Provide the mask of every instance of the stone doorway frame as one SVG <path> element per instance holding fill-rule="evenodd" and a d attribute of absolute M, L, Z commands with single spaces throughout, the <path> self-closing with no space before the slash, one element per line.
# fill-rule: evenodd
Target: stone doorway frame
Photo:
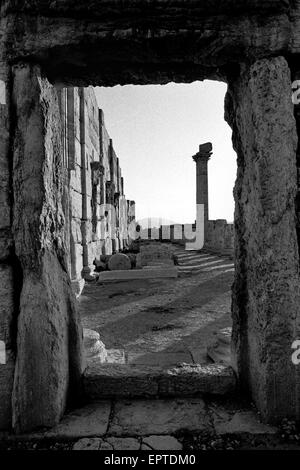
<path fill-rule="evenodd" d="M 300 419 L 299 369 L 291 362 L 292 343 L 300 334 L 299 256 L 296 213 L 297 175 L 296 157 L 298 140 L 291 94 L 292 78 L 298 72 L 300 1 L 273 0 L 223 1 L 209 0 L 200 3 L 159 0 L 153 3 L 141 1 L 138 6 L 129 2 L 108 0 L 101 6 L 89 0 L 75 7 L 71 1 L 44 2 L 38 10 L 35 2 L 14 2 L 7 0 L 1 4 L 0 87 L 1 173 L 0 179 L 1 239 L 0 271 L 4 280 L 0 320 L 9 355 L 5 378 L 10 388 L 5 390 L 0 379 L 0 391 L 11 405 L 12 422 L 8 412 L 5 423 L 19 432 L 56 424 L 69 404 L 80 394 L 80 380 L 83 368 L 82 331 L 67 273 L 64 225 L 65 190 L 60 159 L 60 128 L 56 86 L 73 86 L 186 82 L 208 78 L 227 81 L 228 89 L 225 105 L 225 116 L 233 131 L 233 144 L 238 156 L 238 171 L 235 193 L 236 272 L 233 290 L 233 357 L 241 388 L 252 397 L 265 420 L 273 423 L 285 417 Z"/>

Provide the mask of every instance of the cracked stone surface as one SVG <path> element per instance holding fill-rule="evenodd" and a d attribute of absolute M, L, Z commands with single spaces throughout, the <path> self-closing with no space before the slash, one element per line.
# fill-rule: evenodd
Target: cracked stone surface
<path fill-rule="evenodd" d="M 124 435 L 137 435 L 141 436 L 155 434 L 171 434 L 177 431 L 183 430 L 190 431 L 198 431 L 209 430 L 210 426 L 203 399 L 188 399 L 186 400 L 160 400 L 120 401 L 116 403 L 113 418 L 108 431 L 109 434 L 117 436 Z"/>
<path fill-rule="evenodd" d="M 79 441 L 75 443 L 72 450 L 100 450 L 100 448 L 102 440 L 99 438 L 82 438 L 84 439 L 80 439 Z"/>
<path fill-rule="evenodd" d="M 133 438 L 120 438 L 110 437 L 106 439 L 106 442 L 112 446 L 114 450 L 139 450 L 140 448 L 140 443 L 137 439 Z"/>
<path fill-rule="evenodd" d="M 104 401 L 81 408 L 65 416 L 59 425 L 53 428 L 44 435 L 47 437 L 58 437 L 62 438 L 67 437 L 78 437 L 83 436 L 87 437 L 102 436 L 107 432 L 111 407 L 111 403 L 108 401 Z"/>
<path fill-rule="evenodd" d="M 172 436 L 165 436 L 161 435 L 163 436 L 150 436 L 143 439 L 143 444 L 145 444 L 154 450 L 182 450 L 182 445 L 177 439 Z"/>

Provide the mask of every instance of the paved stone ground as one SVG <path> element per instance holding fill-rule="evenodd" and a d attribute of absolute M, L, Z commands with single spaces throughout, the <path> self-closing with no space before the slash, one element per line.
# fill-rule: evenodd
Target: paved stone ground
<path fill-rule="evenodd" d="M 185 451 L 196 450 L 275 449 L 299 449 L 300 430 L 287 422 L 278 429 L 261 423 L 259 417 L 251 407 L 241 400 L 226 399 L 207 399 L 195 398 L 193 399 L 146 400 L 130 400 L 104 401 L 86 406 L 67 415 L 57 427 L 46 431 L 24 436 L 0 435 L 0 450 L 46 449 L 55 450 L 149 450 L 180 450 Z"/>
<path fill-rule="evenodd" d="M 231 325 L 230 307 L 231 299 L 231 286 L 233 279 L 233 263 L 230 259 L 199 252 L 186 252 L 180 248 L 174 253 L 178 256 L 180 277 L 176 279 L 143 281 L 119 282 L 103 285 L 90 284 L 86 286 L 80 301 L 80 309 L 84 327 L 98 331 L 107 349 L 111 351 L 109 355 L 110 362 L 126 361 L 128 363 L 156 366 L 169 366 L 181 363 L 205 363 L 209 361 L 206 354 L 207 344 L 212 341 L 219 330 Z"/>
<path fill-rule="evenodd" d="M 128 362 L 152 365 L 169 365 L 175 362 L 207 362 L 206 346 L 220 329 L 230 325 L 230 290 L 233 274 L 233 266 L 230 260 L 201 253 L 186 253 L 178 249 L 180 275 L 179 279 L 161 282 L 121 283 L 108 285 L 104 288 L 96 285 L 87 285 L 80 303 L 84 326 L 99 331 L 102 339 L 108 348 L 115 349 L 119 352 L 111 353 L 111 359 L 122 362 L 126 356 Z M 259 417 L 249 403 L 237 398 L 197 398 L 159 399 L 128 399 L 104 400 L 85 406 L 66 415 L 57 427 L 26 436 L 14 436 L 0 433 L 0 450 L 22 450 L 26 449 L 41 450 L 148 450 L 180 450 L 184 451 L 203 450 L 270 449 L 299 449 L 300 429 L 286 420 L 278 429 L 261 423 Z"/>

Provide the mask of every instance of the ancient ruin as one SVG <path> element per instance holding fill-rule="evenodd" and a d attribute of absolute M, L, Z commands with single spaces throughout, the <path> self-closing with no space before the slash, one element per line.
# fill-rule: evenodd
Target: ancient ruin
<path fill-rule="evenodd" d="M 299 77 L 300 29 L 300 0 L 164 0 L 150 1 L 146 0 L 64 1 L 3 0 L 0 5 L 0 337 L 6 347 L 6 365 L 0 364 L 0 428 L 23 432 L 56 425 L 68 408 L 80 403 L 82 379 L 85 368 L 81 325 L 71 281 L 78 278 L 77 267 L 68 258 L 72 218 L 69 211 L 72 182 L 65 175 L 62 101 L 71 93 L 78 105 L 78 88 L 99 85 L 166 83 L 170 81 L 187 83 L 205 79 L 221 80 L 229 84 L 225 105 L 225 116 L 233 131 L 233 144 L 238 156 L 238 171 L 235 189 L 235 276 L 232 300 L 233 333 L 232 340 L 233 367 L 241 391 L 253 399 L 265 422 L 278 422 L 285 417 L 300 420 L 300 369 L 291 360 L 293 342 L 300 337 L 300 324 L 298 190 L 297 186 L 299 117 L 298 109 L 292 102 L 292 82 Z M 96 136 L 95 145 L 86 148 L 94 151 L 78 192 L 82 191 L 86 205 L 75 218 L 82 219 L 81 230 L 84 274 L 90 275 L 92 251 L 102 249 L 104 237 L 99 244 L 88 237 L 97 229 L 95 196 L 104 190 L 100 143 Z M 106 197 L 117 206 L 117 199 L 124 194 L 115 166 L 108 180 L 116 186 L 105 185 Z M 203 378 L 204 392 L 223 374 L 217 367 L 209 376 L 211 381 L 207 389 Z M 85 162 L 83 139 L 77 154 Z M 197 413 L 202 414 L 202 403 L 197 403 Z M 103 404 L 102 417 L 110 411 Z M 176 415 L 178 410 L 171 408 L 170 415 Z M 146 402 L 143 406 L 146 414 L 149 406 Z M 74 240 L 73 251 L 79 248 Z"/>
<path fill-rule="evenodd" d="M 134 218 L 134 201 L 125 200 L 124 189 L 124 183 L 118 158 L 113 147 L 113 141 L 109 136 L 105 126 L 103 110 L 99 110 L 95 94 L 92 88 L 68 88 L 59 91 L 59 98 L 63 130 L 63 160 L 68 181 L 68 203 L 70 239 L 67 251 L 70 277 L 75 293 L 80 294 L 84 284 L 84 280 L 92 279 L 95 267 L 93 262 L 101 260 L 101 255 L 109 255 L 126 247 L 129 242 L 128 227 Z"/>

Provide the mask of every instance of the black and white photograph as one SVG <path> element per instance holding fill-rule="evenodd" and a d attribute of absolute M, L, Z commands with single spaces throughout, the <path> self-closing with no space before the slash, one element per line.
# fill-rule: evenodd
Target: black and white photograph
<path fill-rule="evenodd" d="M 0 0 L 0 454 L 54 456 L 97 456 L 97 467 L 129 468 L 173 465 L 198 468 L 218 456 L 286 454 L 300 452 L 300 0 Z"/>

